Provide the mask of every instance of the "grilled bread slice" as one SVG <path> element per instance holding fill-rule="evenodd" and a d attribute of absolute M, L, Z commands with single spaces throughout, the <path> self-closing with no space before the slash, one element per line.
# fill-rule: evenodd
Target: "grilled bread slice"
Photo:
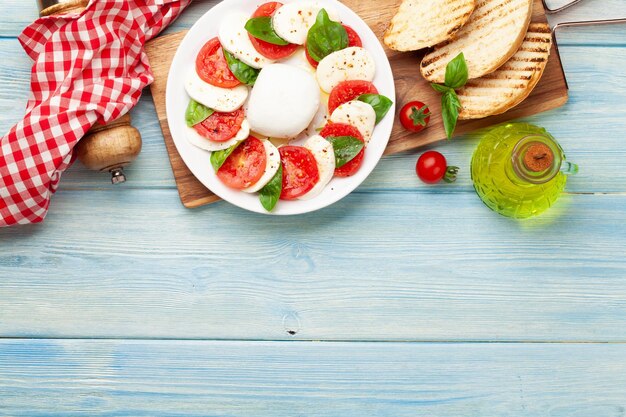
<path fill-rule="evenodd" d="M 413 51 L 433 46 L 452 38 L 468 20 L 474 9 L 476 0 L 403 0 L 397 13 L 393 18 L 383 38 L 384 42 L 389 48 L 399 51 Z"/>
<path fill-rule="evenodd" d="M 477 79 L 469 80 L 465 87 L 457 92 L 462 106 L 459 115 L 459 119 L 464 120 L 481 118 L 502 113 L 517 105 L 527 98 L 539 81 L 547 64 L 552 42 L 551 31 L 547 23 L 531 23 L 520 49 L 504 65 L 494 72 Z"/>
<path fill-rule="evenodd" d="M 437 46 L 433 51 L 425 55 L 421 63 L 421 73 L 427 81 L 438 83 L 443 83 L 445 79 L 445 72 L 447 64 L 460 53 L 463 52 L 467 63 L 470 79 L 481 77 L 494 71 L 503 64 L 519 49 L 529 25 L 532 12 L 533 0 L 477 0 L 477 5 L 469 20 L 459 31 L 454 39 Z"/>

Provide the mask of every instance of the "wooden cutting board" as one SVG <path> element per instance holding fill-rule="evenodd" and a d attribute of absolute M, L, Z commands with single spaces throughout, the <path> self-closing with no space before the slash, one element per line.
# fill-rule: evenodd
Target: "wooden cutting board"
<path fill-rule="evenodd" d="M 183 162 L 174 145 L 166 119 L 165 104 L 165 89 L 169 68 L 175 52 L 187 31 L 155 38 L 145 46 L 155 78 L 151 88 L 153 98 L 182 203 L 189 209 L 220 200 L 207 189 L 196 179 Z M 445 139 L 445 134 L 440 114 L 440 97 L 420 75 L 419 64 L 423 53 L 400 53 L 386 49 L 395 77 L 398 111 L 402 103 L 415 99 L 425 102 L 429 105 L 433 114 L 429 127 L 417 135 L 403 130 L 397 119 L 385 154 L 392 154 L 412 149 Z M 567 87 L 558 50 L 553 46 L 548 64 L 541 80 L 531 95 L 522 103 L 504 114 L 483 119 L 459 122 L 456 131 L 456 136 L 495 124 L 540 113 L 564 105 L 568 99 Z M 380 39 L 399 4 L 400 0 L 342 0 L 352 9 L 369 25 Z M 541 0 L 535 0 L 533 18 L 534 22 L 547 22 Z"/>

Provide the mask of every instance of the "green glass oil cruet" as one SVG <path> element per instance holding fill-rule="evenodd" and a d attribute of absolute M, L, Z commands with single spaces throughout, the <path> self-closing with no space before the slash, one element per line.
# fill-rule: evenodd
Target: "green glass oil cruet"
<path fill-rule="evenodd" d="M 476 192 L 487 206 L 498 213 L 511 218 L 522 219 L 541 214 L 555 203 L 565 188 L 567 176 L 578 172 L 578 166 L 566 161 L 564 153 L 557 141 L 543 128 L 527 123 L 509 123 L 492 128 L 482 135 L 480 142 L 472 157 L 471 166 L 471 174 Z"/>

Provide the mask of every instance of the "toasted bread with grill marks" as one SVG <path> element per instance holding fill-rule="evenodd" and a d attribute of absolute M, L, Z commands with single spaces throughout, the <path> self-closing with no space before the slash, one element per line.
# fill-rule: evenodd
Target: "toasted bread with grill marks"
<path fill-rule="evenodd" d="M 425 55 L 421 63 L 421 72 L 425 79 L 431 82 L 440 83 L 445 82 L 445 73 L 447 64 L 460 53 L 463 52 L 467 63 L 470 79 L 481 77 L 494 71 L 506 62 L 519 48 L 523 40 L 529 25 L 532 13 L 533 0 L 477 0 L 476 7 L 469 20 L 459 31 L 454 39 L 436 46 L 433 51 Z"/>
<path fill-rule="evenodd" d="M 551 28 L 545 23 L 531 23 L 521 46 L 517 52 L 502 66 L 494 72 L 477 79 L 469 80 L 465 87 L 457 92 L 462 107 L 459 113 L 459 119 L 464 120 L 481 118 L 502 113 L 516 106 L 528 97 L 541 78 L 547 64 L 552 44 Z"/>
<path fill-rule="evenodd" d="M 433 46 L 452 38 L 468 20 L 474 9 L 476 0 L 403 0 L 400 5 L 399 10 L 393 18 L 383 38 L 384 42 L 389 48 L 399 51 L 413 51 Z"/>

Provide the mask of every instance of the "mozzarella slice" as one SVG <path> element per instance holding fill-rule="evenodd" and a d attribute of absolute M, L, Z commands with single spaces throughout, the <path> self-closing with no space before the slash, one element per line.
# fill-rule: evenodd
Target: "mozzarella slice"
<path fill-rule="evenodd" d="M 374 59 L 368 51 L 360 47 L 348 47 L 348 48 L 335 52 L 327 56 L 319 63 L 317 71 L 317 78 L 320 86 L 325 92 L 330 93 L 335 86 L 344 81 L 351 80 L 358 80 L 373 81 L 375 74 L 375 66 Z"/>
<path fill-rule="evenodd" d="M 319 195 L 334 176 L 335 166 L 335 157 L 333 147 L 331 143 L 319 135 L 314 135 L 305 142 L 304 147 L 310 151 L 314 155 L 317 165 L 319 173 L 319 181 L 311 190 L 299 198 L 301 200 L 309 200 Z"/>
<path fill-rule="evenodd" d="M 244 85 L 240 85 L 232 89 L 228 89 L 214 86 L 202 80 L 194 69 L 190 73 L 185 83 L 185 88 L 189 96 L 198 102 L 218 112 L 232 112 L 240 108 L 244 103 L 248 96 L 248 88 Z"/>
<path fill-rule="evenodd" d="M 242 190 L 247 193 L 252 193 L 256 192 L 260 190 L 271 181 L 274 176 L 278 170 L 281 163 L 279 151 L 270 141 L 266 139 L 262 139 L 263 145 L 264 145 L 267 159 L 266 166 L 265 170 L 262 176 L 258 182 L 247 188 Z"/>
<path fill-rule="evenodd" d="M 320 10 L 324 8 L 332 21 L 340 21 L 337 11 L 330 7 L 324 6 L 317 2 L 313 1 L 295 1 L 295 2 L 283 5 L 277 10 L 272 19 L 273 28 L 277 35 L 286 41 L 294 44 L 303 45 L 306 41 L 309 29 L 313 26 Z"/>
<path fill-rule="evenodd" d="M 253 131 L 258 132 L 265 136 L 275 138 L 294 138 L 310 124 L 318 109 L 320 102 L 319 88 L 313 75 L 302 69 L 284 64 L 273 64 L 263 69 L 259 75 L 251 94 L 247 107 L 247 116 Z"/>
<path fill-rule="evenodd" d="M 249 123 L 245 119 L 240 129 L 235 137 L 223 142 L 218 142 L 210 140 L 202 136 L 192 127 L 186 126 L 186 138 L 191 144 L 201 149 L 212 152 L 227 149 L 239 142 L 246 139 L 250 133 Z"/>
<path fill-rule="evenodd" d="M 347 124 L 356 127 L 362 135 L 366 145 L 370 142 L 375 125 L 376 119 L 376 114 L 372 106 L 366 103 L 356 100 L 341 104 L 332 114 L 330 118 L 330 122 Z"/>
<path fill-rule="evenodd" d="M 250 40 L 245 25 L 250 16 L 242 12 L 237 12 L 227 15 L 221 22 L 218 34 L 218 37 L 222 47 L 246 64 L 254 68 L 260 69 L 274 62 L 257 52 Z"/>

